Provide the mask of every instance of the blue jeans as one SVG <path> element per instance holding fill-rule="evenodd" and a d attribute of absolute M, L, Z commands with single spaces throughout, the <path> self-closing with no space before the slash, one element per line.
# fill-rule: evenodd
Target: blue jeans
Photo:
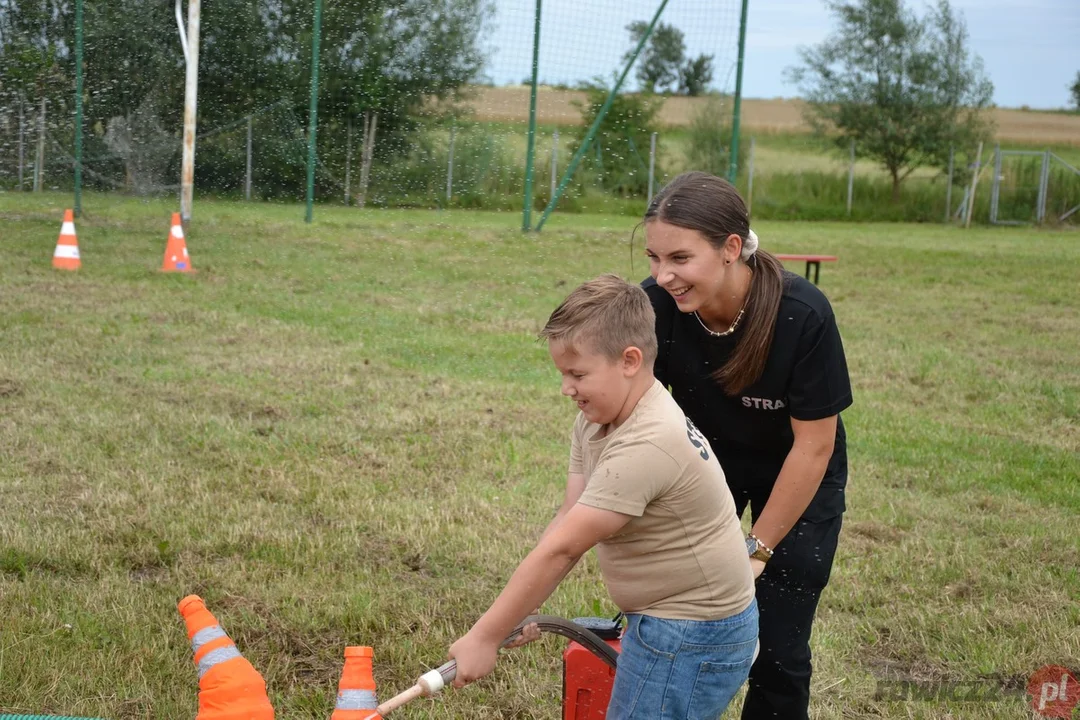
<path fill-rule="evenodd" d="M 628 615 L 628 623 L 622 637 L 622 646 L 607 714 L 608 720 L 714 720 L 720 716 L 747 678 L 753 661 L 758 635 L 758 610 L 755 600 L 746 610 L 729 618 L 713 621 L 670 620 L 639 614 Z"/>

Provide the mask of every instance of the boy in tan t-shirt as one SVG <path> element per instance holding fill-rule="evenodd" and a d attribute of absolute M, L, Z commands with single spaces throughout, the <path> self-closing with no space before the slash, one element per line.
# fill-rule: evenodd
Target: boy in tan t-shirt
<path fill-rule="evenodd" d="M 562 377 L 562 390 L 581 410 L 573 429 L 569 472 L 564 502 L 532 552 L 523 560 L 498 598 L 467 634 L 454 643 L 449 654 L 457 660 L 457 687 L 491 673 L 499 646 L 517 625 L 546 599 L 583 554 L 596 545 L 603 577 L 612 599 L 628 617 L 607 718 L 717 718 L 748 676 L 756 645 L 758 620 L 750 562 L 730 491 L 710 446 L 651 373 L 657 350 L 652 307 L 644 290 L 613 275 L 605 275 L 579 287 L 555 310 L 541 334 Z"/>

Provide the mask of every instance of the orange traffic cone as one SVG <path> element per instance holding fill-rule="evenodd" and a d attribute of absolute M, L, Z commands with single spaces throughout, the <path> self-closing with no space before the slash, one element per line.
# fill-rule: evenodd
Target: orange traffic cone
<path fill-rule="evenodd" d="M 192 267 L 186 245 L 179 213 L 172 213 L 171 228 L 168 238 L 162 268 L 162 272 L 194 272 L 194 268 Z"/>
<path fill-rule="evenodd" d="M 72 210 L 66 208 L 62 226 L 54 254 L 52 263 L 54 268 L 66 270 L 76 270 L 81 267 L 81 263 Z"/>
<path fill-rule="evenodd" d="M 330 720 L 381 720 L 382 716 L 377 711 L 376 685 L 373 676 L 373 651 L 371 647 L 361 646 L 349 646 L 344 650 L 345 662 L 340 682 L 335 708 Z"/>
<path fill-rule="evenodd" d="M 178 609 L 184 619 L 199 673 L 199 708 L 196 720 L 274 720 L 274 710 L 267 695 L 264 679 L 241 654 L 198 595 L 189 595 L 179 602 Z"/>

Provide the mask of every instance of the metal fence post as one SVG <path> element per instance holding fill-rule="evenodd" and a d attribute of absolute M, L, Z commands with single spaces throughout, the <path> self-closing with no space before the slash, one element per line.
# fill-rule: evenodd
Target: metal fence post
<path fill-rule="evenodd" d="M 1000 183 L 1002 176 L 1002 157 L 1000 145 L 996 143 L 994 154 L 994 175 L 991 193 L 990 213 L 989 222 L 992 224 L 997 224 L 998 214 L 998 207 L 1000 192 Z"/>
<path fill-rule="evenodd" d="M 529 232 L 532 228 L 531 218 L 533 198 L 533 177 L 536 129 L 536 112 L 538 85 L 539 61 L 539 47 L 541 27 L 542 7 L 542 0 L 536 0 L 534 19 L 533 46 L 532 50 L 529 117 L 527 136 L 526 163 L 524 185 L 522 231 Z M 543 223 L 542 219 L 537 228 L 537 232 Z M 555 199 L 555 193 L 552 193 L 552 203 Z"/>
<path fill-rule="evenodd" d="M 734 185 L 737 176 L 738 164 L 738 153 L 740 136 L 742 88 L 748 9 L 748 0 L 742 0 L 741 7 L 735 89 L 732 125 L 732 142 L 729 157 L 730 161 L 727 179 Z"/>
<path fill-rule="evenodd" d="M 971 220 L 973 213 L 974 203 L 978 180 L 981 168 L 981 158 L 983 145 L 983 141 L 979 141 L 978 145 L 968 201 L 967 209 L 965 213 L 965 228 L 970 227 Z"/>
<path fill-rule="evenodd" d="M 81 217 L 82 178 L 83 136 L 82 132 L 83 116 L 82 96 L 83 92 L 83 0 L 76 0 L 75 37 L 75 68 L 76 72 L 75 95 L 75 129 L 74 148 L 75 152 L 74 173 L 74 204 L 73 213 L 75 217 Z"/>
<path fill-rule="evenodd" d="M 34 179 L 33 192 L 37 193 L 42 191 L 44 175 L 45 148 L 46 128 L 46 98 L 43 94 L 41 100 L 40 112 L 38 120 L 38 143 L 34 171 Z"/>
<path fill-rule="evenodd" d="M 656 152 L 657 132 L 652 132 L 650 140 L 650 152 L 648 178 L 648 197 L 647 202 L 650 203 L 653 195 L 655 164 Z"/>
<path fill-rule="evenodd" d="M 252 116 L 249 115 L 247 119 L 246 157 L 245 192 L 245 197 L 247 201 L 251 201 L 252 177 Z"/>
<path fill-rule="evenodd" d="M 947 224 L 950 220 L 951 210 L 951 201 L 954 173 L 954 147 L 950 146 L 948 166 L 948 181 L 946 193 L 946 198 L 945 221 Z"/>
<path fill-rule="evenodd" d="M 853 189 L 855 158 L 855 141 L 852 139 L 850 146 L 849 174 L 848 178 L 847 195 L 847 215 L 850 217 L 852 209 Z"/>
<path fill-rule="evenodd" d="M 456 128 L 456 123 L 451 126 L 449 142 L 449 151 L 447 177 L 446 199 L 448 203 L 451 201 L 452 195 L 454 156 Z"/>
<path fill-rule="evenodd" d="M 18 187 L 19 191 L 24 191 L 25 146 L 25 99 L 20 92 L 19 115 L 18 154 Z"/>
<path fill-rule="evenodd" d="M 1037 206 L 1037 221 L 1040 225 L 1045 221 L 1049 176 L 1050 154 L 1048 150 L 1043 153 L 1040 177 Z"/>
<path fill-rule="evenodd" d="M 350 203 L 351 175 L 351 161 L 352 139 L 352 133 L 351 116 L 347 120 L 347 138 L 346 155 L 344 193 L 344 203 L 347 208 Z"/>
<path fill-rule="evenodd" d="M 749 145 L 748 168 L 748 184 L 746 202 L 748 215 L 752 208 L 753 187 L 754 169 L 755 141 L 755 137 L 751 136 Z"/>
<path fill-rule="evenodd" d="M 559 136 L 558 129 L 553 130 L 551 157 L 550 197 L 554 196 L 557 182 L 557 171 L 558 149 Z"/>
<path fill-rule="evenodd" d="M 308 146 L 305 222 L 311 223 L 313 219 L 314 186 L 316 157 L 318 92 L 319 86 L 318 76 L 320 60 L 320 49 L 322 6 L 322 0 L 314 0 L 312 44 L 312 57 L 310 91 Z"/>

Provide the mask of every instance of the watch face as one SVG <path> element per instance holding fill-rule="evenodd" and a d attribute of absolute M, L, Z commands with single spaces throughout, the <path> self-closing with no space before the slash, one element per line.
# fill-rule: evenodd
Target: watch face
<path fill-rule="evenodd" d="M 757 549 L 757 542 L 753 539 L 748 536 L 745 540 L 748 555 L 752 555 Z"/>

